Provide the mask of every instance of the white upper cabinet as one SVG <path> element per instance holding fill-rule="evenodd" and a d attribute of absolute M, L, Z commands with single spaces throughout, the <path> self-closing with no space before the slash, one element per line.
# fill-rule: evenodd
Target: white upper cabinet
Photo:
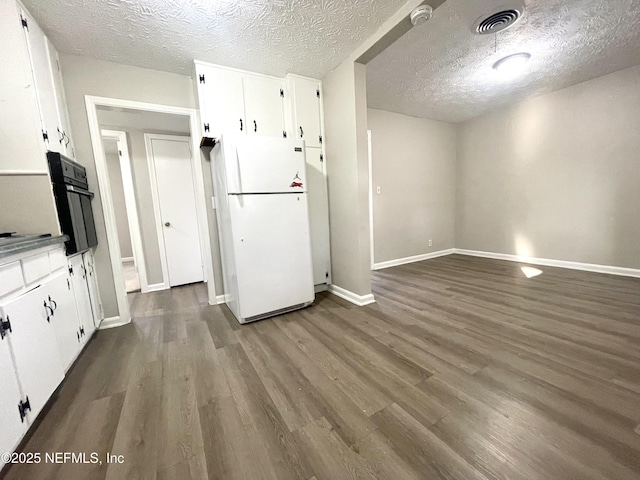
<path fill-rule="evenodd" d="M 200 103 L 200 109 L 203 137 L 216 137 L 225 132 L 240 132 L 246 130 L 245 112 L 242 74 L 232 70 L 213 67 L 205 64 L 196 63 L 196 79 Z"/>
<path fill-rule="evenodd" d="M 291 96 L 291 103 L 294 135 L 298 138 L 304 140 L 307 147 L 321 147 L 322 143 L 322 124 L 320 103 L 321 101 L 321 86 L 320 81 L 295 75 L 290 75 L 286 78 L 288 90 Z"/>
<path fill-rule="evenodd" d="M 283 137 L 285 132 L 283 86 L 281 79 L 243 72 L 195 61 L 197 87 L 202 125 L 202 136 L 215 138 L 226 132 Z"/>
<path fill-rule="evenodd" d="M 73 158 L 74 154 L 69 125 L 68 114 L 59 64 L 58 53 L 35 21 L 26 10 L 22 9 L 21 14 L 35 88 L 43 137 L 47 150 L 58 152 Z"/>
<path fill-rule="evenodd" d="M 45 145 L 48 150 L 59 152 L 62 140 L 62 135 L 59 131 L 59 123 L 54 85 L 50 67 L 50 62 L 46 36 L 35 21 L 26 11 L 22 9 L 21 16 L 26 22 L 24 29 L 28 47 L 40 116 Z"/>
<path fill-rule="evenodd" d="M 58 126 L 56 132 L 58 141 L 60 145 L 60 152 L 71 158 L 75 158 L 75 153 L 72 141 L 71 142 L 70 124 L 67 107 L 65 94 L 63 85 L 58 52 L 48 39 L 45 39 L 49 60 L 49 64 L 53 82 L 57 110 Z"/>
<path fill-rule="evenodd" d="M 285 132 L 284 121 L 284 107 L 283 103 L 284 93 L 281 79 L 259 76 L 243 75 L 243 83 L 246 118 L 248 125 L 247 133 L 251 135 L 259 135 L 279 137 L 283 137 Z"/>

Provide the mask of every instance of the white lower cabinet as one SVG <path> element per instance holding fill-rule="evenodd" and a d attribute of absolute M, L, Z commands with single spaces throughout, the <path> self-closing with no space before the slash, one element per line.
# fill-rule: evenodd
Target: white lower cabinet
<path fill-rule="evenodd" d="M 40 286 L 2 306 L 2 318 L 11 323 L 11 330 L 7 336 L 15 364 L 15 369 L 23 395 L 27 398 L 30 406 L 28 413 L 28 419 L 34 420 L 64 377 L 64 370 L 60 358 L 53 319 L 54 315 L 55 305 L 50 299 L 44 286 Z"/>
<path fill-rule="evenodd" d="M 88 251 L 83 254 L 83 260 L 87 274 L 87 280 L 91 304 L 93 312 L 93 322 L 96 329 L 99 326 L 103 318 L 102 304 L 100 298 L 95 267 L 95 259 L 92 252 Z"/>
<path fill-rule="evenodd" d="M 0 453 L 8 452 L 12 452 L 26 432 L 27 428 L 27 423 L 20 417 L 20 403 L 24 399 L 21 394 L 14 368 L 9 345 L 8 330 L 6 335 L 2 332 L 3 337 L 0 341 L 0 369 L 3 373 L 0 376 L 0 398 L 2 401 L 2 408 L 0 408 Z M 0 469 L 5 465 L 0 457 Z"/>
<path fill-rule="evenodd" d="M 47 293 L 50 297 L 54 306 L 54 313 L 51 321 L 54 325 L 59 353 L 62 365 L 65 371 L 69 368 L 80 352 L 84 343 L 80 335 L 80 325 L 74 295 L 72 289 L 69 273 L 63 272 L 48 282 L 45 286 Z"/>
<path fill-rule="evenodd" d="M 70 276 L 76 303 L 80 328 L 80 336 L 83 341 L 89 338 L 95 330 L 95 326 L 93 318 L 93 313 L 87 279 L 87 271 L 83 259 L 83 255 L 79 254 L 69 258 L 70 272 Z"/>

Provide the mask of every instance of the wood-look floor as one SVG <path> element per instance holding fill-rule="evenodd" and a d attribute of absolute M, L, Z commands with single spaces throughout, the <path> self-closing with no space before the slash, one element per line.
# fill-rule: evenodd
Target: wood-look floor
<path fill-rule="evenodd" d="M 225 307 L 207 306 L 204 286 L 181 287 L 169 291 L 132 297 L 133 324 L 98 333 L 59 391 L 57 399 L 23 450 L 31 452 L 94 452 L 124 455 L 124 464 L 17 465 L 9 469 L 6 479 L 278 479 L 557 479 L 640 479 L 640 280 L 544 267 L 541 275 L 528 279 L 515 263 L 454 255 L 376 272 L 372 278 L 377 303 L 360 309 L 330 294 L 320 294 L 312 308 L 241 327 Z"/>

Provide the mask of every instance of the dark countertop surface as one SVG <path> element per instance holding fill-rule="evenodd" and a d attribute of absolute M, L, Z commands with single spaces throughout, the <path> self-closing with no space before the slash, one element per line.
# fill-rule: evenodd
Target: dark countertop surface
<path fill-rule="evenodd" d="M 65 242 L 70 239 L 68 235 L 49 236 L 35 235 L 23 235 L 11 237 L 0 238 L 0 259 L 28 251 L 52 245 Z"/>

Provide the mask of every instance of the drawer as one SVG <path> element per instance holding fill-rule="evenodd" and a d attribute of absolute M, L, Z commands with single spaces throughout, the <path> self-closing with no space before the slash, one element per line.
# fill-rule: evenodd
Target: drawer
<path fill-rule="evenodd" d="M 49 257 L 50 271 L 53 272 L 67 267 L 67 257 L 64 249 L 58 249 L 49 252 Z"/>
<path fill-rule="evenodd" d="M 0 297 L 19 289 L 24 286 L 22 270 L 19 260 L 2 266 L 0 266 Z"/>
<path fill-rule="evenodd" d="M 28 257 L 22 260 L 22 268 L 24 276 L 25 285 L 31 284 L 49 275 L 50 271 L 49 256 L 47 252 L 46 252 Z"/>

